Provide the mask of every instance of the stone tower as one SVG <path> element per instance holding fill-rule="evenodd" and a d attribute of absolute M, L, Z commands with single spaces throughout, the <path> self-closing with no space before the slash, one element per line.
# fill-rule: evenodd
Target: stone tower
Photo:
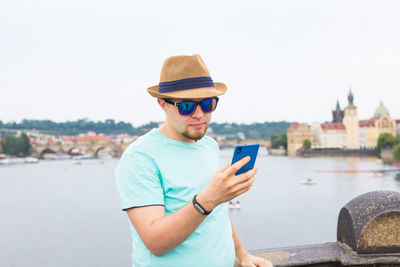
<path fill-rule="evenodd" d="M 354 97 L 352 93 L 350 87 L 350 91 L 348 97 L 348 105 L 344 110 L 344 124 L 346 128 L 346 148 L 349 149 L 359 149 L 360 147 L 360 142 L 359 123 L 358 119 L 357 108 L 354 104 L 353 101 L 354 101 Z"/>
<path fill-rule="evenodd" d="M 336 109 L 332 111 L 333 120 L 331 121 L 334 123 L 343 123 L 344 113 L 345 112 L 340 109 L 339 101 L 337 101 Z"/>

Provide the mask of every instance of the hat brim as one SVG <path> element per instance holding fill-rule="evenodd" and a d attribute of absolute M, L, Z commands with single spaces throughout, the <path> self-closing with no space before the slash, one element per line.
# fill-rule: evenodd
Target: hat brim
<path fill-rule="evenodd" d="M 148 93 L 152 96 L 156 98 L 178 98 L 182 99 L 197 98 L 208 98 L 218 96 L 223 94 L 226 92 L 227 88 L 225 84 L 217 82 L 215 82 L 213 87 L 208 87 L 191 89 L 172 92 L 166 93 L 159 93 L 158 90 L 158 85 L 147 88 Z"/>

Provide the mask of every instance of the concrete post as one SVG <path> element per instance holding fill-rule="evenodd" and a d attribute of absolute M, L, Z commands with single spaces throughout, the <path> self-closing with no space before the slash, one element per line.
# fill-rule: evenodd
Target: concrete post
<path fill-rule="evenodd" d="M 348 245 L 358 254 L 394 253 L 400 251 L 400 193 L 389 191 L 376 191 L 364 194 L 354 199 L 345 205 L 340 212 L 338 222 L 337 240 Z"/>

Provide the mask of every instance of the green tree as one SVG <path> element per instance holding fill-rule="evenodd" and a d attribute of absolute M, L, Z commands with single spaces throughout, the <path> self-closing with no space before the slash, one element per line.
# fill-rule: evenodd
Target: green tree
<path fill-rule="evenodd" d="M 287 150 L 287 133 L 285 132 L 286 133 L 282 133 L 280 137 L 281 142 L 282 146 L 286 149 L 284 150 Z"/>
<path fill-rule="evenodd" d="M 303 148 L 310 149 L 311 147 L 311 141 L 307 139 L 306 138 L 303 142 Z"/>
<path fill-rule="evenodd" d="M 400 145 L 400 135 L 399 135 L 395 137 L 394 138 L 394 146 L 398 145 L 399 143 Z"/>
<path fill-rule="evenodd" d="M 1 144 L 3 151 L 3 153 L 10 155 L 25 155 L 25 156 L 30 154 L 30 148 L 31 146 L 29 141 L 29 137 L 24 133 L 22 133 L 21 136 L 17 137 L 12 135 L 7 135 L 2 139 Z"/>
<path fill-rule="evenodd" d="M 22 153 L 24 155 L 30 155 L 30 150 L 31 146 L 29 138 L 25 133 L 22 133 L 20 137 L 18 137 L 18 146 L 19 153 Z"/>
<path fill-rule="evenodd" d="M 271 146 L 274 148 L 278 148 L 283 147 L 286 151 L 287 149 L 287 134 L 285 133 L 283 133 L 279 135 L 277 134 L 272 135 L 271 140 Z"/>
<path fill-rule="evenodd" d="M 260 139 L 261 136 L 259 132 L 255 130 L 251 130 L 247 133 L 246 137 L 249 139 Z"/>
<path fill-rule="evenodd" d="M 18 154 L 17 139 L 15 136 L 11 135 L 5 135 L 1 142 L 1 145 L 5 154 L 12 155 L 16 155 Z"/>
<path fill-rule="evenodd" d="M 154 127 L 158 127 L 157 123 L 153 122 L 137 127 L 133 127 L 132 124 L 123 122 L 122 121 L 118 122 L 112 119 L 108 119 L 103 122 L 100 121 L 96 122 L 90 121 L 87 119 L 81 119 L 74 121 L 70 121 L 57 123 L 50 120 L 33 120 L 24 119 L 20 123 L 12 122 L 5 123 L 0 121 L 0 128 L 3 128 L 13 130 L 37 130 L 43 133 L 54 135 L 75 135 L 89 131 L 93 131 L 97 133 L 112 134 L 127 133 L 133 135 L 141 135 L 147 132 Z M 215 134 L 220 135 L 236 135 L 240 132 L 244 134 L 249 139 L 267 139 L 275 134 L 279 135 L 282 133 L 286 132 L 291 123 L 289 122 L 281 121 L 279 122 L 270 122 L 246 124 L 230 123 L 211 123 L 210 126 Z M 280 140 L 283 145 L 285 147 L 283 140 Z"/>
<path fill-rule="evenodd" d="M 400 161 L 400 143 L 398 144 L 397 144 L 393 150 L 393 156 L 396 161 Z"/>
<path fill-rule="evenodd" d="M 278 134 L 274 134 L 273 136 L 272 134 L 271 141 L 271 146 L 274 148 L 279 148 L 280 146 L 280 136 Z"/>
<path fill-rule="evenodd" d="M 392 134 L 388 133 L 383 133 L 379 135 L 377 144 L 377 148 L 380 150 L 384 148 L 390 148 L 394 146 L 396 141 L 396 140 Z"/>

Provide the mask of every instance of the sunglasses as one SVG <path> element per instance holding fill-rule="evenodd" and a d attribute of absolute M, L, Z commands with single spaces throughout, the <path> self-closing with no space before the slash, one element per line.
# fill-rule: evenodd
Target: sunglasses
<path fill-rule="evenodd" d="M 176 102 L 172 101 L 169 99 L 163 99 L 166 103 L 174 105 L 178 107 L 179 114 L 184 116 L 188 116 L 193 114 L 195 111 L 197 107 L 199 104 L 201 108 L 204 113 L 208 113 L 213 112 L 216 108 L 219 100 L 218 96 L 213 98 L 209 98 L 198 102 L 187 100 L 188 101 Z"/>

